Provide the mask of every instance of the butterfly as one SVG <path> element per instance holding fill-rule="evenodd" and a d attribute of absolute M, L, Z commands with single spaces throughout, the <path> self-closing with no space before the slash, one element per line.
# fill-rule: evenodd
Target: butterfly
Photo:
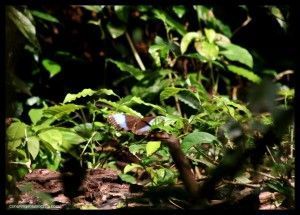
<path fill-rule="evenodd" d="M 148 117 L 140 118 L 135 116 L 129 115 L 122 113 L 116 113 L 108 116 L 108 122 L 118 129 L 121 130 L 130 131 L 135 134 L 138 135 L 144 135 L 148 134 L 151 129 L 151 125 L 154 121 L 156 117 Z"/>

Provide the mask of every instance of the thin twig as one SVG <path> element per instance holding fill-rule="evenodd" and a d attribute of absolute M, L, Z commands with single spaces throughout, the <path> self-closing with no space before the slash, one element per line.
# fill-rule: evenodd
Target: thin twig
<path fill-rule="evenodd" d="M 181 117 L 182 115 L 182 113 L 179 101 L 177 95 L 174 96 L 176 108 L 178 112 L 180 115 Z M 171 73 L 169 73 L 168 76 L 171 82 L 173 87 L 175 87 L 174 83 L 173 82 Z"/>
<path fill-rule="evenodd" d="M 125 35 L 127 39 L 132 51 L 137 62 L 142 71 L 145 71 L 146 69 L 138 53 L 135 48 L 131 39 L 127 31 L 125 34 Z"/>
<path fill-rule="evenodd" d="M 276 161 L 273 156 L 268 146 L 266 144 L 266 148 L 268 152 L 269 153 L 271 158 L 274 163 L 276 163 Z"/>

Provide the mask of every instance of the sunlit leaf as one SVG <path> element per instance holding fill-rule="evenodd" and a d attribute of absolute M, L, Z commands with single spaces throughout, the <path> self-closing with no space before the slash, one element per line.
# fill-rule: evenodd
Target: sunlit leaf
<path fill-rule="evenodd" d="M 53 16 L 48 13 L 43 13 L 45 12 L 35 10 L 31 10 L 32 15 L 33 15 L 41 19 L 51 22 L 55 23 L 59 23 L 59 20 Z"/>
<path fill-rule="evenodd" d="M 36 29 L 34 25 L 30 19 L 23 13 L 12 6 L 8 6 L 7 8 L 7 12 L 8 16 L 14 23 L 17 27 L 18 29 L 25 37 L 35 48 L 40 49 L 40 46 L 36 36 Z"/>
<path fill-rule="evenodd" d="M 139 168 L 143 168 L 141 165 L 133 163 L 129 164 L 128 164 L 124 167 L 123 172 L 125 174 L 135 169 Z"/>
<path fill-rule="evenodd" d="M 173 6 L 172 9 L 177 15 L 179 18 L 182 18 L 186 12 L 186 7 L 182 5 L 175 5 L 177 6 Z"/>
<path fill-rule="evenodd" d="M 209 60 L 209 61 L 213 61 L 217 59 L 219 52 L 219 47 L 214 44 L 210 43 L 206 41 L 199 41 L 194 43 L 195 48 L 199 54 L 203 56 Z"/>
<path fill-rule="evenodd" d="M 213 29 L 209 29 L 205 28 L 204 31 L 207 38 L 209 42 L 209 43 L 213 43 L 216 37 L 216 33 Z"/>
<path fill-rule="evenodd" d="M 112 37 L 113 38 L 115 39 L 121 36 L 125 33 L 126 29 L 126 26 L 122 24 L 117 25 L 112 23 L 113 22 L 110 22 L 107 24 L 107 28 L 109 32 Z"/>
<path fill-rule="evenodd" d="M 237 45 L 236 45 L 229 43 L 218 43 L 219 46 L 225 49 L 225 50 L 220 51 L 220 54 L 224 55 L 226 58 L 232 61 L 237 61 L 241 63 L 246 65 L 251 68 L 253 67 L 253 59 L 251 54 L 245 49 Z"/>
<path fill-rule="evenodd" d="M 141 70 L 133 66 L 134 65 L 127 64 L 123 62 L 118 61 L 110 59 L 106 60 L 113 63 L 122 71 L 125 72 L 127 72 L 132 75 L 132 76 L 138 80 L 140 80 L 144 78 L 144 72 Z"/>
<path fill-rule="evenodd" d="M 182 24 L 176 21 L 171 17 L 164 11 L 159 9 L 153 9 L 153 14 L 154 12 L 155 17 L 161 20 L 168 26 L 172 29 L 176 31 L 183 36 L 183 35 L 187 33 L 187 32 Z"/>
<path fill-rule="evenodd" d="M 43 109 L 31 109 L 28 113 L 29 116 L 33 124 L 35 124 L 42 118 L 43 114 Z"/>
<path fill-rule="evenodd" d="M 128 174 L 120 174 L 119 177 L 120 177 L 122 181 L 132 184 L 136 184 L 137 183 L 135 177 L 132 176 Z"/>
<path fill-rule="evenodd" d="M 168 99 L 170 97 L 175 95 L 182 90 L 181 88 L 171 87 L 167 87 L 161 92 L 160 96 L 160 100 L 162 101 Z"/>
<path fill-rule="evenodd" d="M 50 73 L 50 78 L 51 78 L 56 75 L 60 72 L 61 72 L 61 66 L 57 63 L 56 62 L 49 59 L 44 59 L 42 62 L 42 64 L 46 70 Z"/>
<path fill-rule="evenodd" d="M 227 67 L 229 71 L 230 71 L 247 79 L 255 83 L 259 83 L 261 82 L 261 78 L 253 72 L 249 70 L 245 69 L 244 68 L 232 65 L 228 65 Z"/>
<path fill-rule="evenodd" d="M 62 136 L 61 132 L 56 129 L 51 129 L 39 133 L 38 135 L 40 139 L 50 146 L 51 150 L 57 150 L 59 151 L 62 144 Z"/>
<path fill-rule="evenodd" d="M 160 147 L 161 145 L 161 141 L 149 141 L 146 145 L 146 152 L 147 156 L 149 156 L 156 152 Z"/>
<path fill-rule="evenodd" d="M 98 13 L 102 11 L 105 6 L 103 5 L 84 5 L 80 6 L 86 9 L 87 10 L 88 10 Z"/>
<path fill-rule="evenodd" d="M 36 136 L 31 136 L 33 137 L 28 137 L 27 142 L 27 147 L 28 151 L 31 155 L 33 159 L 35 159 L 39 152 L 40 147 L 39 140 Z"/>
<path fill-rule="evenodd" d="M 7 128 L 6 133 L 9 140 L 15 140 L 20 139 L 24 137 L 25 137 L 25 131 L 27 128 L 28 127 L 25 123 L 21 122 L 15 122 L 13 123 Z"/>
<path fill-rule="evenodd" d="M 186 153 L 191 147 L 204 143 L 213 143 L 214 141 L 218 141 L 218 139 L 210 133 L 204 132 L 195 131 L 191 133 L 184 138 L 181 145 L 182 150 Z"/>
<path fill-rule="evenodd" d="M 186 51 L 190 43 L 194 40 L 200 40 L 201 38 L 201 33 L 199 32 L 188 32 L 188 33 L 184 35 L 181 41 L 180 46 L 181 53 L 184 54 Z"/>
<path fill-rule="evenodd" d="M 85 97 L 88 96 L 92 96 L 96 94 L 99 95 L 103 94 L 106 95 L 112 95 L 117 96 L 111 89 L 107 89 L 93 90 L 89 88 L 87 88 L 76 94 L 74 94 L 68 93 L 65 98 L 63 102 L 64 103 L 72 102 L 73 101 L 79 98 Z"/>

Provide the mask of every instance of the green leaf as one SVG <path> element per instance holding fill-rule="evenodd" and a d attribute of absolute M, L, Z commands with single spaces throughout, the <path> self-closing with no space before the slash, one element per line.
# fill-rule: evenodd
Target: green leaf
<path fill-rule="evenodd" d="M 80 92 L 76 94 L 74 94 L 68 93 L 65 98 L 63 102 L 64 103 L 72 102 L 73 101 L 79 98 L 83 97 L 90 96 L 94 95 L 97 91 L 91 90 L 93 89 L 87 88 L 89 89 L 85 89 Z"/>
<path fill-rule="evenodd" d="M 55 129 L 51 129 L 42 132 L 38 134 L 39 137 L 46 145 L 47 143 L 46 147 L 50 147 L 48 148 L 52 151 L 58 150 L 57 151 L 61 150 L 60 149 L 61 144 L 62 146 L 62 136 L 61 132 Z"/>
<path fill-rule="evenodd" d="M 216 60 L 218 56 L 219 52 L 219 47 L 214 44 L 210 43 L 206 41 L 199 41 L 194 43 L 195 48 L 200 55 L 204 56 L 207 60 L 212 61 Z"/>
<path fill-rule="evenodd" d="M 127 23 L 128 19 L 129 12 L 129 8 L 128 6 L 120 5 L 116 5 L 115 4 L 114 9 L 118 18 L 124 22 Z"/>
<path fill-rule="evenodd" d="M 179 18 L 182 18 L 186 12 L 186 7 L 182 5 L 175 5 L 177 6 L 173 6 L 172 9 L 177 15 Z"/>
<path fill-rule="evenodd" d="M 7 6 L 6 10 L 7 12 L 8 17 L 12 20 L 17 27 L 17 28 L 33 46 L 39 50 L 40 50 L 40 46 L 36 36 L 36 29 L 34 25 L 28 16 L 29 15 L 26 15 L 12 6 Z"/>
<path fill-rule="evenodd" d="M 205 28 L 204 31 L 207 38 L 209 42 L 209 43 L 213 43 L 216 37 L 216 33 L 213 29 L 209 29 Z"/>
<path fill-rule="evenodd" d="M 146 150 L 147 156 L 150 156 L 154 153 L 159 149 L 161 145 L 161 141 L 149 141 L 146 145 Z"/>
<path fill-rule="evenodd" d="M 111 23 L 113 22 L 108 22 L 107 27 L 108 30 L 113 39 L 115 39 L 121 36 L 125 33 L 126 29 L 126 26 L 122 24 L 118 25 Z"/>
<path fill-rule="evenodd" d="M 204 143 L 212 143 L 215 141 L 219 142 L 218 141 L 218 139 L 214 136 L 206 132 L 203 132 L 195 131 L 185 137 L 182 142 L 181 147 L 183 151 L 183 152 L 187 153 L 190 148 L 196 145 Z"/>
<path fill-rule="evenodd" d="M 148 51 L 154 60 L 157 67 L 160 67 L 161 65 L 161 60 L 159 59 L 166 59 L 170 50 L 170 48 L 168 44 L 166 43 L 160 43 L 158 44 L 152 45 L 150 46 Z"/>
<path fill-rule="evenodd" d="M 137 116 L 141 118 L 143 117 L 143 115 L 127 106 L 122 104 L 116 103 L 118 102 L 114 102 L 104 99 L 98 99 L 99 102 L 102 102 L 111 106 L 115 108 L 117 110 L 115 111 L 127 113 L 131 115 Z"/>
<path fill-rule="evenodd" d="M 43 109 L 31 109 L 28 114 L 33 124 L 35 124 L 41 119 L 43 115 L 43 110 L 45 109 L 41 108 Z"/>
<path fill-rule="evenodd" d="M 201 108 L 201 103 L 198 97 L 196 95 L 198 94 L 195 94 L 188 90 L 183 90 L 178 93 L 178 99 L 182 102 L 186 104 L 192 108 L 196 110 L 200 110 Z"/>
<path fill-rule="evenodd" d="M 42 64 L 46 70 L 50 73 L 50 78 L 51 78 L 60 72 L 61 72 L 61 66 L 57 63 L 56 62 L 49 59 L 44 59 L 42 62 Z"/>
<path fill-rule="evenodd" d="M 65 115 L 69 114 L 73 112 L 81 109 L 85 107 L 86 106 L 81 105 L 71 104 L 64 104 L 62 105 L 57 105 L 49 107 L 45 109 L 44 110 L 44 114 L 55 116 L 56 120 L 57 119 Z"/>
<path fill-rule="evenodd" d="M 16 148 L 20 146 L 22 144 L 22 140 L 20 139 L 16 140 L 8 141 L 8 149 L 9 151 L 13 151 L 17 149 Z"/>
<path fill-rule="evenodd" d="M 86 10 L 90 10 L 90 11 L 98 13 L 102 11 L 105 6 L 106 5 L 100 5 L 102 6 L 98 5 L 82 5 L 84 6 L 80 6 L 82 7 L 86 9 Z"/>
<path fill-rule="evenodd" d="M 178 33 L 182 35 L 182 36 L 186 34 L 187 32 L 182 24 L 176 21 L 164 11 L 159 9 L 153 9 L 154 16 L 164 22 L 165 24 L 166 25 L 172 29 L 177 31 Z"/>
<path fill-rule="evenodd" d="M 125 166 L 123 171 L 124 173 L 125 174 L 135 169 L 139 168 L 143 168 L 141 165 L 133 163 L 129 164 L 128 164 Z"/>
<path fill-rule="evenodd" d="M 119 178 L 120 177 L 122 181 L 132 184 L 136 184 L 137 183 L 135 177 L 132 176 L 128 174 L 119 174 Z"/>
<path fill-rule="evenodd" d="M 180 46 L 181 53 L 184 54 L 186 51 L 190 43 L 194 40 L 200 40 L 201 38 L 201 32 L 188 32 L 188 33 L 184 35 L 181 41 Z"/>
<path fill-rule="evenodd" d="M 112 91 L 114 90 L 108 89 L 101 89 L 96 91 L 89 88 L 87 89 L 85 89 L 80 92 L 76 94 L 70 94 L 72 93 L 67 94 L 63 102 L 64 103 L 72 102 L 73 101 L 79 98 L 89 96 L 93 96 L 95 94 L 99 95 L 103 94 L 108 95 L 113 95 L 119 97 Z"/>
<path fill-rule="evenodd" d="M 53 16 L 47 13 L 46 13 L 39 11 L 35 10 L 31 10 L 32 15 L 44 20 L 55 23 L 59 23 L 59 20 Z"/>
<path fill-rule="evenodd" d="M 179 88 L 171 87 L 166 87 L 160 94 L 160 100 L 162 101 L 167 99 L 172 96 L 174 96 L 183 89 Z"/>
<path fill-rule="evenodd" d="M 37 137 L 33 136 L 31 138 L 30 136 L 27 140 L 27 147 L 28 151 L 31 155 L 33 159 L 34 160 L 38 154 L 39 152 L 40 147 L 39 140 Z"/>
<path fill-rule="evenodd" d="M 229 43 L 218 43 L 219 46 L 225 49 L 225 50 L 220 51 L 220 54 L 224 55 L 226 58 L 232 61 L 236 61 L 248 66 L 248 67 L 252 68 L 253 66 L 253 59 L 250 53 L 245 49 L 237 45 L 236 45 Z"/>
<path fill-rule="evenodd" d="M 22 138 L 25 137 L 25 130 L 26 130 L 28 126 L 25 123 L 21 122 L 15 122 L 13 123 L 7 128 L 6 133 L 9 140 L 17 140 Z"/>
<path fill-rule="evenodd" d="M 241 67 L 236 66 L 232 65 L 228 65 L 227 67 L 229 71 L 230 71 L 247 79 L 255 83 L 259 83 L 261 82 L 261 78 L 257 75 L 251 71 L 243 68 Z"/>
<path fill-rule="evenodd" d="M 82 137 L 73 131 L 74 130 L 63 128 L 57 128 L 56 130 L 60 132 L 62 137 L 62 143 L 60 147 L 60 150 L 66 152 L 70 151 L 74 145 L 76 145 L 85 142 L 86 140 Z"/>
<path fill-rule="evenodd" d="M 140 80 L 144 78 L 144 72 L 141 70 L 129 64 L 128 64 L 118 61 L 110 59 L 108 59 L 108 61 L 114 63 L 121 71 L 126 72 L 127 72 L 133 76 L 138 80 Z"/>

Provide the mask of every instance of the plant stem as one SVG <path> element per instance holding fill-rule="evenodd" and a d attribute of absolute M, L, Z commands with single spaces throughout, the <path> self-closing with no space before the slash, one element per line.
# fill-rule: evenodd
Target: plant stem
<path fill-rule="evenodd" d="M 125 34 L 125 35 L 130 46 L 136 60 L 138 64 L 142 71 L 145 71 L 146 69 L 138 53 L 135 48 L 131 39 L 127 31 Z"/>
<path fill-rule="evenodd" d="M 182 115 L 182 113 L 179 101 L 177 95 L 174 96 L 176 108 L 178 112 L 180 115 L 181 117 Z M 172 83 L 172 87 L 176 87 L 175 86 L 173 82 L 171 73 L 168 74 L 169 79 L 171 82 Z"/>

